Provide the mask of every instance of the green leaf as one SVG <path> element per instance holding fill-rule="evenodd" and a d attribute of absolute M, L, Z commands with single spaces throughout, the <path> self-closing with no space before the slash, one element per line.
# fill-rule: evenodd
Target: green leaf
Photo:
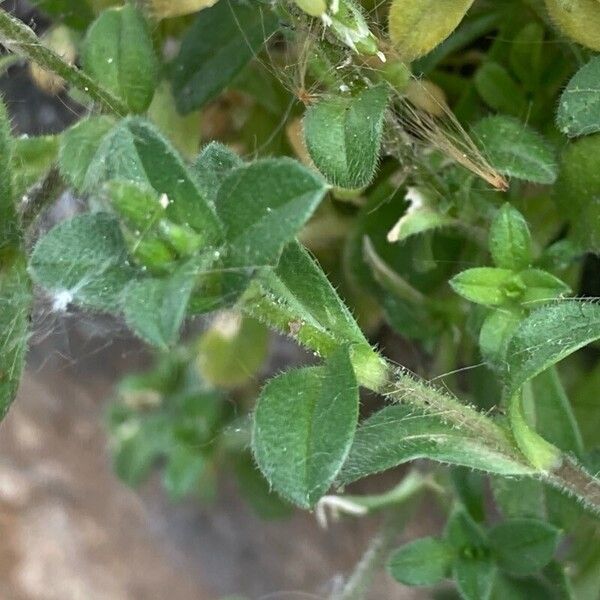
<path fill-rule="evenodd" d="M 123 301 L 124 313 L 127 324 L 136 334 L 149 343 L 165 350 L 177 342 L 180 328 L 184 320 L 189 300 L 199 274 L 209 268 L 215 257 L 212 252 L 202 257 L 193 259 L 180 267 L 171 275 L 164 279 L 143 279 L 131 282 L 125 292 Z"/>
<path fill-rule="evenodd" d="M 31 0 L 31 4 L 38 7 L 52 17 L 60 19 L 67 25 L 77 30 L 84 30 L 94 18 L 94 12 L 89 0 L 81 0 L 75 4 L 70 0 Z"/>
<path fill-rule="evenodd" d="M 456 558 L 453 564 L 452 574 L 462 598 L 469 600 L 479 600 L 489 598 L 496 574 L 496 568 L 489 551 L 487 536 L 466 511 L 461 508 L 452 513 L 446 525 L 446 539 L 455 550 Z"/>
<path fill-rule="evenodd" d="M 140 113 L 145 111 L 151 103 L 158 82 L 159 66 L 148 25 L 141 11 L 131 4 L 126 4 L 123 8 L 107 8 L 89 28 L 83 45 L 82 58 L 84 68 L 95 81 L 103 87 L 123 99 L 132 112 Z"/>
<path fill-rule="evenodd" d="M 567 452 L 579 457 L 583 456 L 583 443 L 580 431 L 568 398 L 563 387 L 556 368 L 552 367 L 545 370 L 531 380 L 532 407 L 524 402 L 526 411 L 535 428 L 543 437 L 556 446 Z"/>
<path fill-rule="evenodd" d="M 26 271 L 26 261 L 20 253 L 5 248 L 0 255 L 0 420 L 4 417 L 17 392 L 24 366 L 29 334 L 29 316 L 32 304 L 31 283 Z"/>
<path fill-rule="evenodd" d="M 201 11 L 183 38 L 180 51 L 172 65 L 171 79 L 178 109 L 182 113 L 187 113 L 200 107 L 217 96 L 221 92 L 260 49 L 265 41 L 274 33 L 278 24 L 274 14 L 258 5 L 224 2 L 218 2 L 214 7 Z"/>
<path fill-rule="evenodd" d="M 237 388 L 247 383 L 256 377 L 267 357 L 268 345 L 268 332 L 263 324 L 251 318 L 244 318 L 238 312 L 231 311 L 218 314 L 213 324 L 200 338 L 197 345 L 197 365 L 204 381 L 216 387 L 227 389 Z"/>
<path fill-rule="evenodd" d="M 14 140 L 14 151 L 12 160 L 15 183 L 14 181 L 15 194 L 17 198 L 23 196 L 29 188 L 35 185 L 50 169 L 57 160 L 60 136 L 48 135 L 35 137 L 22 136 Z"/>
<path fill-rule="evenodd" d="M 527 223 L 521 213 L 512 207 L 509 203 L 505 203 L 497 213 L 491 225 L 489 240 L 489 246 L 493 261 L 497 267 L 519 271 L 528 267 L 532 261 L 532 248 L 531 235 Z"/>
<path fill-rule="evenodd" d="M 500 568 L 513 575 L 522 576 L 535 573 L 544 567 L 551 561 L 559 540 L 559 530 L 550 524 L 539 520 L 522 518 L 524 519 L 512 519 L 501 523 L 493 527 L 489 532 L 489 540 L 496 559 Z"/>
<path fill-rule="evenodd" d="M 548 272 L 538 269 L 528 269 L 518 274 L 519 280 L 523 282 L 525 288 L 519 299 L 522 305 L 529 308 L 534 305 L 556 299 L 568 295 L 571 291 L 570 287 L 561 280 Z"/>
<path fill-rule="evenodd" d="M 492 62 L 486 62 L 476 73 L 474 79 L 475 86 L 479 94 L 489 107 L 497 111 L 517 116 L 522 116 L 526 110 L 527 106 L 527 102 L 522 89 L 513 79 L 506 69 L 499 64 Z"/>
<path fill-rule="evenodd" d="M 510 63 L 513 71 L 525 87 L 529 90 L 536 90 L 538 86 L 542 74 L 544 41 L 544 29 L 538 22 L 531 22 L 524 26 L 515 37 L 510 47 Z"/>
<path fill-rule="evenodd" d="M 489 600 L 496 575 L 496 568 L 493 562 L 488 558 L 477 559 L 460 556 L 455 562 L 453 570 L 453 577 L 463 600 Z"/>
<path fill-rule="evenodd" d="M 323 366 L 303 368 L 285 373 L 269 381 L 261 393 L 255 412 L 253 434 L 253 450 L 259 467 L 273 488 L 284 497 L 304 508 L 311 508 L 330 486 L 348 455 L 356 427 L 358 415 L 358 389 L 352 366 L 345 351 L 338 351 L 330 357 Z"/>
<path fill-rule="evenodd" d="M 554 190 L 554 196 L 559 208 L 569 222 L 571 227 L 570 234 L 573 240 L 584 250 L 600 253 L 600 203 L 598 199 L 600 195 L 600 134 L 584 137 L 568 145 L 564 151 L 562 157 L 559 177 Z"/>
<path fill-rule="evenodd" d="M 276 270 L 266 269 L 260 272 L 254 286 L 249 289 L 242 304 L 243 310 L 261 320 L 269 326 L 292 336 L 302 344 L 326 357 L 337 349 L 342 342 L 350 347 L 351 359 L 359 382 L 376 388 L 378 379 L 383 377 L 385 368 L 377 354 L 367 341 L 351 313 L 339 296 L 318 264 L 298 242 L 292 242 L 285 247 Z"/>
<path fill-rule="evenodd" d="M 170 496 L 171 500 L 176 501 L 197 489 L 201 476 L 207 465 L 207 461 L 205 457 L 197 448 L 193 448 L 180 444 L 176 444 L 170 450 L 168 454 L 168 461 L 162 477 L 164 486 Z"/>
<path fill-rule="evenodd" d="M 103 138 L 113 129 L 115 122 L 112 118 L 105 116 L 98 116 L 80 120 L 63 134 L 60 141 L 59 158 L 59 167 L 62 175 L 77 191 L 89 191 L 88 172 L 92 163 L 96 160 L 102 160 L 102 156 L 97 156 L 99 147 Z"/>
<path fill-rule="evenodd" d="M 510 460 L 500 452 L 496 452 L 489 444 L 484 445 L 476 436 L 451 428 L 439 416 L 422 414 L 408 406 L 400 405 L 387 406 L 361 423 L 357 431 L 351 452 L 339 477 L 340 483 L 345 484 L 419 458 L 425 458 L 506 475 L 525 474 L 529 472 L 527 468 Z"/>
<path fill-rule="evenodd" d="M 549 144 L 542 136 L 516 119 L 504 116 L 496 116 L 483 119 L 473 128 L 473 134 L 475 139 L 481 147 L 490 162 L 501 174 L 541 184 L 553 184 L 557 177 L 557 167 L 553 148 Z"/>
<path fill-rule="evenodd" d="M 507 348 L 511 338 L 521 319 L 521 315 L 509 310 L 495 310 L 486 317 L 481 328 L 479 338 L 479 344 L 482 356 L 486 362 L 495 368 L 501 371 L 505 364 Z"/>
<path fill-rule="evenodd" d="M 222 183 L 233 169 L 243 166 L 243 162 L 239 155 L 226 146 L 218 142 L 210 142 L 200 153 L 194 162 L 191 171 L 200 189 L 209 202 L 215 204 L 217 199 L 218 191 Z"/>
<path fill-rule="evenodd" d="M 523 320 L 509 344 L 507 355 L 507 378 L 510 390 L 515 391 L 526 382 L 580 348 L 600 338 L 600 304 L 570 300 L 540 308 Z"/>
<path fill-rule="evenodd" d="M 92 308 L 114 312 L 120 310 L 120 299 L 123 290 L 135 276 L 135 272 L 127 261 L 127 249 L 117 220 L 112 216 L 104 213 L 78 215 L 70 220 L 59 224 L 38 241 L 30 257 L 29 271 L 34 281 L 42 286 L 52 294 L 55 308 L 64 309 L 68 303 L 73 302 Z"/>
<path fill-rule="evenodd" d="M 383 127 L 383 121 L 389 98 L 389 89 L 386 83 L 365 90 L 353 97 L 336 97 L 324 100 L 309 108 L 304 119 L 304 132 L 307 149 L 314 163 L 332 185 L 343 188 L 352 189 L 362 188 L 370 183 L 374 176 L 379 157 Z"/>
<path fill-rule="evenodd" d="M 425 537 L 409 543 L 396 550 L 389 559 L 387 567 L 390 574 L 398 581 L 406 585 L 415 586 L 427 586 L 434 585 L 446 577 L 449 573 L 454 556 L 452 548 L 442 540 L 431 537 Z"/>
<path fill-rule="evenodd" d="M 449 282 L 454 291 L 466 299 L 472 302 L 489 306 L 500 306 L 506 303 L 507 299 L 505 290 L 514 278 L 513 270 L 485 267 L 481 267 L 466 270 L 453 277 Z"/>
<path fill-rule="evenodd" d="M 233 170 L 222 183 L 217 196 L 217 212 L 224 226 L 228 247 L 227 264 L 236 267 L 257 267 L 275 263 L 284 245 L 292 240 L 320 203 L 328 189 L 323 180 L 291 158 L 260 160 Z"/>
<path fill-rule="evenodd" d="M 20 245 L 21 235 L 20 226 L 15 205 L 15 197 L 14 193 L 12 159 L 14 147 L 11 131 L 10 121 L 5 104 L 0 96 L 0 170 L 1 174 L 0 179 L 0 221 L 2 228 L 0 235 L 0 251 L 6 247 L 16 247 Z"/>
<path fill-rule="evenodd" d="M 165 213 L 166 217 L 175 223 L 191 227 L 204 237 L 206 245 L 218 243 L 221 237 L 221 227 L 212 207 L 197 185 L 182 159 L 162 134 L 149 122 L 139 118 L 129 118 L 110 128 L 107 121 L 87 121 L 88 125 L 81 129 L 77 126 L 66 134 L 61 154 L 61 168 L 71 174 L 71 179 L 85 192 L 97 190 L 100 185 L 113 179 L 126 180 L 149 185 L 160 194 L 165 194 L 169 203 Z M 85 142 L 83 156 L 77 157 L 82 138 Z M 74 169 L 69 161 L 74 161 L 78 168 Z"/>
<path fill-rule="evenodd" d="M 595 56 L 575 74 L 566 87 L 560 99 L 557 116 L 557 124 L 561 131 L 570 137 L 575 137 L 600 132 L 600 56 Z"/>

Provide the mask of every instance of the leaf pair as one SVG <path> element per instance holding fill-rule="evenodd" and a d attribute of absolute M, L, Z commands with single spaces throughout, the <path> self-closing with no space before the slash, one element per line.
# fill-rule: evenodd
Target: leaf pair
<path fill-rule="evenodd" d="M 496 583 L 498 569 L 509 575 L 521 577 L 537 573 L 551 561 L 559 539 L 559 531 L 545 522 L 533 519 L 510 519 L 495 526 L 484 532 L 463 510 L 458 510 L 451 516 L 443 539 L 430 537 L 418 539 L 396 550 L 389 559 L 388 570 L 395 579 L 410 586 L 433 586 L 451 575 L 455 581 L 462 598 L 466 600 L 483 600 L 491 597 Z"/>

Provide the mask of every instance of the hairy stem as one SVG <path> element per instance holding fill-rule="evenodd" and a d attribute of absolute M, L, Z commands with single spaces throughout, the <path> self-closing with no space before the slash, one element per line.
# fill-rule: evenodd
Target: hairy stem
<path fill-rule="evenodd" d="M 0 9 L 0 41 L 3 45 L 14 53 L 24 57 L 36 63 L 41 67 L 56 74 L 73 86 L 86 94 L 100 105 L 104 111 L 120 116 L 125 116 L 128 112 L 127 108 L 121 100 L 100 86 L 85 73 L 67 62 L 59 55 L 52 50 L 43 46 L 31 28 L 12 16 L 5 9 Z"/>

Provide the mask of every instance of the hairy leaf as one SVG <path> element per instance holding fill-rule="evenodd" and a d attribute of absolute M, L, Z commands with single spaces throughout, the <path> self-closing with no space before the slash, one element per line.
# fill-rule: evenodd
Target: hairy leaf
<path fill-rule="evenodd" d="M 538 309 L 521 322 L 509 344 L 507 355 L 507 378 L 510 389 L 514 391 L 530 379 L 585 345 L 600 338 L 600 305 L 594 303 L 569 300 Z"/>
<path fill-rule="evenodd" d="M 508 203 L 505 203 L 497 213 L 491 225 L 489 240 L 490 251 L 496 267 L 515 270 L 526 269 L 532 261 L 531 235 L 527 223 L 522 215 Z"/>
<path fill-rule="evenodd" d="M 385 83 L 365 90 L 353 97 L 337 97 L 323 100 L 308 109 L 304 121 L 304 130 L 306 145 L 312 159 L 317 167 L 331 184 L 342 188 L 355 189 L 361 188 L 369 184 L 375 173 L 379 157 L 384 116 L 390 91 Z"/>
<path fill-rule="evenodd" d="M 452 548 L 445 541 L 431 537 L 426 537 L 411 542 L 397 549 L 390 557 L 387 567 L 393 578 L 402 583 L 412 586 L 429 586 L 434 585 L 446 577 L 449 573 L 454 556 Z"/>
<path fill-rule="evenodd" d="M 363 422 L 357 431 L 352 449 L 339 478 L 341 483 L 348 483 L 369 475 L 380 472 L 417 458 L 426 458 L 506 475 L 527 474 L 528 468 L 514 462 L 477 438 L 451 428 L 443 420 L 442 416 L 425 415 L 408 406 L 394 405 L 385 408 Z"/>
<path fill-rule="evenodd" d="M 221 184 L 216 201 L 217 212 L 224 226 L 228 247 L 227 265 L 234 267 L 257 267 L 275 263 L 284 245 L 293 239 L 300 229 L 308 220 L 327 192 L 327 187 L 322 179 L 295 161 L 286 158 L 260 160 L 233 170 Z"/>
<path fill-rule="evenodd" d="M 274 489 L 284 497 L 304 508 L 312 507 L 328 489 L 341 467 L 351 446 L 358 418 L 358 389 L 352 366 L 346 352 L 340 351 L 330 357 L 323 366 L 302 368 L 282 374 L 268 382 L 260 395 L 254 417 L 253 446 L 255 457 L 261 470 Z"/>
<path fill-rule="evenodd" d="M 187 113 L 200 107 L 217 96 L 233 79 L 257 52 L 277 27 L 277 21 L 273 14 L 256 3 L 240 4 L 223 1 L 208 9 L 201 11 L 183 39 L 180 51 L 172 65 L 172 79 L 174 94 L 180 112 Z"/>
<path fill-rule="evenodd" d="M 30 257 L 29 271 L 34 281 L 41 285 L 53 295 L 55 309 L 64 309 L 71 302 L 98 309 L 114 312 L 119 310 L 122 291 L 134 276 L 134 271 L 127 261 L 127 250 L 118 222 L 115 217 L 105 213 L 80 215 L 59 224 L 38 241 Z"/>
<path fill-rule="evenodd" d="M 541 135 L 516 119 L 504 116 L 495 116 L 483 119 L 474 127 L 473 132 L 475 139 L 482 148 L 492 165 L 502 174 L 524 180 L 542 184 L 551 184 L 555 182 L 557 175 L 557 167 L 553 149 Z"/>

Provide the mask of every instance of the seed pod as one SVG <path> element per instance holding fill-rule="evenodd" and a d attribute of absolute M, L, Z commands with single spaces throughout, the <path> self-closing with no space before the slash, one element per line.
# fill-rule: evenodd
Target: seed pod
<path fill-rule="evenodd" d="M 404 61 L 410 62 L 428 53 L 448 37 L 459 24 L 474 0 L 393 0 L 389 15 L 389 35 L 395 49 Z"/>
<path fill-rule="evenodd" d="M 85 69 L 98 83 L 123 99 L 132 112 L 141 113 L 147 109 L 153 97 L 159 74 L 159 66 L 148 26 L 141 12 L 132 5 L 128 4 L 122 8 L 112 8 L 104 11 L 88 30 L 83 49 L 83 64 Z"/>
<path fill-rule="evenodd" d="M 552 19 L 563 32 L 580 44 L 597 51 L 600 51 L 600 0 L 546 0 L 546 7 Z"/>
<path fill-rule="evenodd" d="M 378 54 L 379 50 L 377 40 L 371 32 L 367 23 L 361 7 L 352 0 L 339 0 L 339 4 L 336 11 L 332 9 L 330 14 L 328 14 L 330 29 L 339 40 L 358 54 L 367 55 L 373 55 Z"/>
<path fill-rule="evenodd" d="M 304 12 L 309 15 L 315 17 L 321 17 L 325 13 L 327 9 L 327 5 L 325 0 L 294 0 L 295 4 Z"/>

